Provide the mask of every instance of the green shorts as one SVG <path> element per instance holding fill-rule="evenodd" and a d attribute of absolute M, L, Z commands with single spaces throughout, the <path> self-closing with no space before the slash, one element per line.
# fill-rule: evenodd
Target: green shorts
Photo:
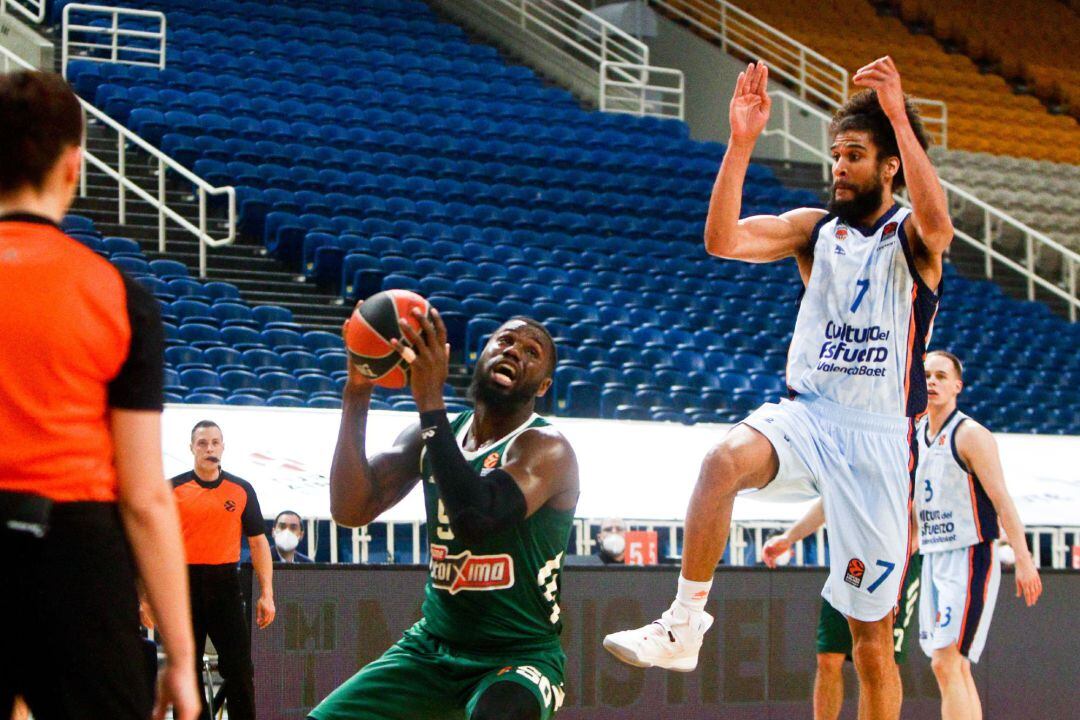
<path fill-rule="evenodd" d="M 515 682 L 528 689 L 535 697 L 540 708 L 542 720 L 549 720 L 564 701 L 563 676 L 565 657 L 561 647 L 532 651 L 515 650 L 498 654 L 471 652 L 451 648 L 425 630 L 422 621 L 405 632 L 402 638 L 379 658 L 366 666 L 334 691 L 309 714 L 317 720 L 462 720 L 470 717 L 483 692 L 497 682 Z"/>
<path fill-rule="evenodd" d="M 905 662 L 909 645 L 909 626 L 912 618 L 915 614 L 919 593 L 922 556 L 916 552 L 912 557 L 908 565 L 908 570 L 904 580 L 898 612 L 894 621 L 894 657 L 897 664 Z M 852 639 L 847 618 L 823 599 L 818 622 L 816 645 L 818 653 L 831 653 L 844 654 L 850 661 L 852 650 Z"/>

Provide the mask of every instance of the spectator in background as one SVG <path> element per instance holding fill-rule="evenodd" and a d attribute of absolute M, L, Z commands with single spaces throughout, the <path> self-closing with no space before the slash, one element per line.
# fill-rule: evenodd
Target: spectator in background
<path fill-rule="evenodd" d="M 256 623 L 261 630 L 273 621 L 275 613 L 272 585 L 272 559 L 257 496 L 248 482 L 221 469 L 221 458 L 225 449 L 221 429 L 214 421 L 202 420 L 192 428 L 190 449 L 194 457 L 194 468 L 171 479 L 179 509 L 188 565 L 197 664 L 200 669 L 207 635 L 218 651 L 220 672 L 225 684 L 229 719 L 234 720 L 255 720 L 254 671 L 251 658 L 250 635 L 238 573 L 242 535 L 247 536 L 253 565 L 261 589 L 256 605 Z M 204 705 L 201 720 L 210 720 L 209 709 Z M 203 675 L 199 672 L 200 688 Z"/>
<path fill-rule="evenodd" d="M 624 520 L 615 518 L 604 519 L 596 539 L 597 543 L 597 553 L 605 565 L 615 563 L 620 564 L 624 563 L 626 542 L 625 535 L 627 528 Z"/>
<path fill-rule="evenodd" d="M 61 230 L 60 225 L 73 200 L 82 160 L 83 116 L 78 99 L 63 79 L 51 73 L 23 71 L 0 75 L 0 379 L 0 537 L 6 556 L 0 579 L 0 634 L 11 651 L 0 657 L 0 718 L 9 718 L 18 695 L 38 718 L 108 718 L 112 720 L 149 720 L 154 703 L 138 631 L 136 576 L 140 576 L 150 604 L 160 621 L 160 635 L 169 661 L 162 672 L 157 711 L 161 717 L 171 703 L 174 719 L 191 720 L 197 712 L 193 643 L 177 511 L 162 474 L 161 426 L 164 337 L 156 300 L 142 287 Z"/>
<path fill-rule="evenodd" d="M 274 562 L 295 563 L 313 563 L 312 558 L 301 553 L 296 549 L 304 537 L 304 529 L 302 520 L 298 513 L 290 510 L 284 510 L 277 515 L 272 532 L 274 540 L 274 546 L 271 550 L 271 555 Z"/>

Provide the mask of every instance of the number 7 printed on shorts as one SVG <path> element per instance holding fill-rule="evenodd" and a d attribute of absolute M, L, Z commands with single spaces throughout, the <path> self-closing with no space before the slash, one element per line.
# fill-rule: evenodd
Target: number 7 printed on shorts
<path fill-rule="evenodd" d="M 877 560 L 876 563 L 877 566 L 885 568 L 884 572 L 867 588 L 867 593 L 872 593 L 882 584 L 895 568 L 895 563 L 882 560 Z"/>

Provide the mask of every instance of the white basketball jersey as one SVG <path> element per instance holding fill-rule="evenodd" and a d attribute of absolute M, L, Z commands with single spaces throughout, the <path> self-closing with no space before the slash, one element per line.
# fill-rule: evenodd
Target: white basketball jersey
<path fill-rule="evenodd" d="M 915 502 L 920 536 L 920 552 L 924 554 L 964 548 L 999 537 L 997 513 L 977 477 L 963 464 L 955 445 L 955 436 L 958 426 L 969 417 L 956 409 L 933 438 L 929 436 L 929 420 L 925 416 L 916 426 L 919 453 L 916 474 Z"/>
<path fill-rule="evenodd" d="M 813 231 L 814 254 L 811 275 L 803 295 L 788 356 L 787 383 L 795 393 L 822 397 L 841 405 L 883 415 L 916 417 L 926 409 L 926 391 L 923 360 L 939 298 L 918 276 L 903 225 L 911 210 L 895 205 L 870 228 L 854 227 L 831 214 L 824 216 Z"/>

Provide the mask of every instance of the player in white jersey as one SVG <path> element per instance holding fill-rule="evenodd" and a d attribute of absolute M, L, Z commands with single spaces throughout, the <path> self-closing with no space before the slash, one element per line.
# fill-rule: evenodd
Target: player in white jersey
<path fill-rule="evenodd" d="M 949 352 L 935 351 L 926 356 L 925 369 L 929 397 L 927 414 L 916 427 L 919 449 L 915 499 L 923 565 L 920 607 L 920 644 L 930 659 L 942 696 L 943 720 L 981 720 L 982 713 L 970 666 L 979 659 L 987 635 L 1000 581 L 1000 566 L 993 544 L 998 535 L 998 518 L 1016 553 L 1016 594 L 1032 607 L 1043 589 L 1027 545 L 1025 531 L 1004 481 L 996 444 L 990 432 L 957 409 L 957 398 L 963 387 L 961 361 Z"/>
<path fill-rule="evenodd" d="M 858 70 L 853 81 L 869 90 L 856 95 L 838 111 L 831 125 L 833 173 L 829 212 L 805 207 L 776 216 L 740 217 L 743 182 L 753 148 L 769 117 L 766 67 L 754 63 L 741 73 L 729 109 L 731 136 L 712 194 L 705 232 L 706 249 L 711 255 L 755 263 L 795 257 L 805 288 L 788 357 L 788 383 L 796 399 L 763 406 L 737 426 L 706 456 L 688 509 L 681 575 L 675 602 L 655 624 L 605 637 L 605 648 L 627 663 L 686 671 L 694 669 L 704 634 L 713 620 L 704 610 L 715 569 L 726 543 L 736 493 L 760 488 L 777 498 L 823 498 L 831 540 L 831 568 L 822 596 L 849 619 L 854 642 L 853 657 L 860 682 L 860 719 L 896 720 L 901 700 L 899 677 L 893 658 L 892 614 L 906 570 L 912 481 L 911 419 L 925 407 L 925 383 L 921 365 L 937 300 L 943 254 L 954 236 L 945 196 L 925 149 L 927 144 L 919 118 L 905 98 L 896 65 L 886 56 Z M 907 185 L 913 208 L 909 211 L 895 206 L 892 193 Z"/>

